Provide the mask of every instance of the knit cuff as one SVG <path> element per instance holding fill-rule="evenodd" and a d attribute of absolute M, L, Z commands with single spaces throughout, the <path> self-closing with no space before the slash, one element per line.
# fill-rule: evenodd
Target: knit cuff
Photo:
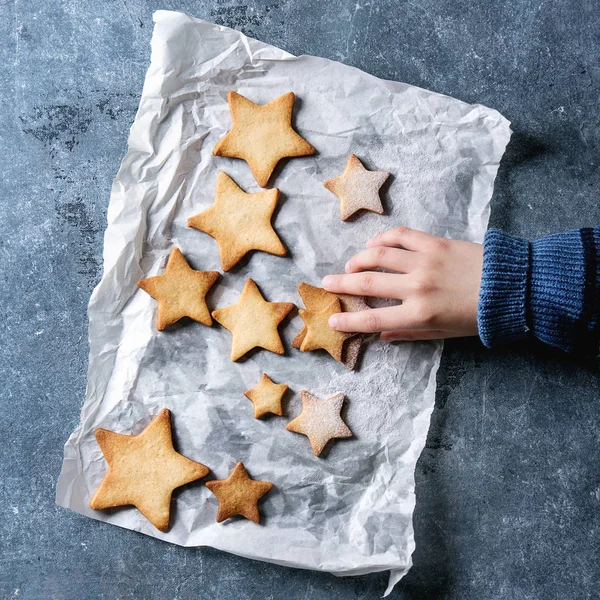
<path fill-rule="evenodd" d="M 531 315 L 532 333 L 543 342 L 569 352 L 576 350 L 586 353 L 598 351 L 599 287 L 597 260 L 600 248 L 598 244 L 599 230 L 581 229 L 547 236 L 532 242 L 532 260 L 529 308 Z"/>
<path fill-rule="evenodd" d="M 527 283 L 528 278 L 530 246 L 529 242 L 520 238 L 510 236 L 497 229 L 489 229 L 484 240 L 484 258 L 478 308 L 478 325 L 479 335 L 484 345 L 490 348 L 527 337 L 528 329 L 526 317 Z"/>

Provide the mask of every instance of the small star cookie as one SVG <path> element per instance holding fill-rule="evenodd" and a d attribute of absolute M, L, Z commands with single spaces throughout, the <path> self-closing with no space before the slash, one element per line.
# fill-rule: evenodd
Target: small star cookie
<path fill-rule="evenodd" d="M 279 160 L 286 157 L 297 157 L 315 154 L 315 149 L 292 128 L 291 120 L 295 95 L 291 91 L 264 105 L 257 105 L 238 93 L 231 91 L 227 95 L 232 118 L 232 129 L 216 144 L 212 155 L 244 159 L 259 185 L 265 187 Z"/>
<path fill-rule="evenodd" d="M 378 191 L 389 176 L 388 172 L 367 170 L 353 153 L 347 163 L 344 173 L 339 177 L 326 181 L 323 185 L 340 198 L 340 209 L 341 219 L 345 221 L 356 212 L 362 209 L 371 211 L 380 214 L 384 213 Z"/>
<path fill-rule="evenodd" d="M 286 429 L 295 432 L 308 436 L 314 455 L 319 456 L 331 439 L 352 437 L 352 433 L 342 419 L 340 413 L 344 400 L 344 394 L 338 394 L 326 399 L 321 399 L 304 389 L 301 393 L 302 403 L 302 413 L 287 424 Z"/>
<path fill-rule="evenodd" d="M 257 285 L 252 279 L 247 279 L 239 301 L 234 305 L 213 311 L 212 315 L 214 319 L 232 333 L 231 361 L 236 361 L 253 348 L 260 347 L 278 354 L 284 354 L 284 347 L 278 332 L 278 326 L 285 317 L 294 307 L 294 303 L 284 302 L 268 302 L 263 298 Z"/>
<path fill-rule="evenodd" d="M 252 250 L 257 250 L 278 256 L 285 256 L 288 252 L 270 223 L 279 198 L 279 189 L 273 189 L 251 194 L 245 193 L 225 172 L 219 172 L 217 180 L 215 203 L 207 210 L 188 219 L 188 226 L 206 233 L 215 239 L 218 245 L 221 264 L 224 271 L 228 271 Z"/>
<path fill-rule="evenodd" d="M 270 482 L 254 480 L 250 477 L 242 462 L 238 462 L 230 476 L 224 480 L 216 480 L 208 481 L 206 485 L 219 501 L 219 507 L 216 520 L 219 523 L 235 515 L 240 515 L 258 524 L 260 523 L 260 514 L 258 508 L 258 501 L 275 485 Z"/>
<path fill-rule="evenodd" d="M 337 295 L 320 288 L 301 282 L 298 287 L 299 294 L 302 298 L 307 309 L 315 311 L 322 310 L 337 297 L 340 301 L 343 312 L 353 312 L 371 309 L 362 297 L 352 295 L 342 294 Z M 343 346 L 341 363 L 349 370 L 353 370 L 356 365 L 364 338 L 363 334 L 356 334 L 345 342 Z M 292 347 L 299 349 L 306 334 L 306 325 L 296 336 L 292 342 Z"/>
<path fill-rule="evenodd" d="M 279 416 L 283 416 L 282 404 L 281 404 L 283 396 L 289 388 L 286 384 L 275 384 L 266 373 L 263 373 L 257 387 L 245 391 L 244 394 L 254 405 L 254 417 L 258 419 L 267 413 L 271 413 Z"/>
<path fill-rule="evenodd" d="M 206 303 L 206 295 L 221 273 L 214 271 L 198 271 L 191 268 L 179 248 L 174 248 L 170 254 L 165 272 L 161 275 L 151 277 L 138 281 L 137 285 L 151 296 L 158 301 L 157 330 L 163 330 L 184 317 L 188 317 L 204 325 L 211 326 L 212 322 L 211 315 Z"/>
<path fill-rule="evenodd" d="M 328 321 L 330 316 L 341 312 L 341 304 L 339 299 L 335 298 L 332 302 L 323 309 L 319 311 L 313 311 L 305 309 L 300 309 L 299 314 L 306 326 L 306 332 L 303 340 L 300 346 L 300 351 L 305 352 L 320 349 L 324 349 L 336 360 L 341 362 L 343 345 L 346 340 L 355 335 L 354 333 L 344 332 L 339 331 L 329 326 Z"/>
<path fill-rule="evenodd" d="M 123 435 L 104 429 L 95 429 L 95 437 L 108 464 L 108 471 L 90 502 L 90 507 L 95 510 L 128 505 L 134 505 L 159 531 L 167 531 L 169 526 L 171 497 L 174 489 L 204 477 L 209 473 L 209 469 L 204 465 L 189 459 L 176 452 L 173 447 L 169 409 L 163 409 L 139 435 Z"/>

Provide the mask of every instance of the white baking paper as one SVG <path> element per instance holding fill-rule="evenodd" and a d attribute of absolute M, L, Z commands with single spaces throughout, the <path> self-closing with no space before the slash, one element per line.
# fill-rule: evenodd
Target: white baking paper
<path fill-rule="evenodd" d="M 229 360 L 230 333 L 216 324 L 211 328 L 190 321 L 160 332 L 155 329 L 157 302 L 135 286 L 138 279 L 161 273 L 173 246 L 180 247 L 195 269 L 220 270 L 216 243 L 211 237 L 186 227 L 186 220 L 213 204 L 217 172 L 226 171 L 247 192 L 260 191 L 244 161 L 211 156 L 212 148 L 231 126 L 226 94 L 233 89 L 261 105 L 289 91 L 296 92 L 295 127 L 318 151 L 315 156 L 283 161 L 270 183 L 282 192 L 273 224 L 291 253 L 285 259 L 257 252 L 219 280 L 208 300 L 214 308 L 235 303 L 248 276 L 254 278 L 268 301 L 291 301 L 302 307 L 296 288 L 301 280 L 317 286 L 325 274 L 343 271 L 344 263 L 375 234 L 402 224 L 451 238 L 481 241 L 486 229 L 494 179 L 510 134 L 509 123 L 498 112 L 401 83 L 380 80 L 355 68 L 318 57 L 292 55 L 232 30 L 173 12 L 156 12 L 151 60 L 127 152 L 112 188 L 104 250 L 104 274 L 89 303 L 90 360 L 87 392 L 80 423 L 66 443 L 63 467 L 57 487 L 57 503 L 83 514 L 184 546 L 208 546 L 264 561 L 347 576 L 390 569 L 390 588 L 409 570 L 415 545 L 412 525 L 415 465 L 425 441 L 435 395 L 435 377 L 442 349 L 440 342 L 387 345 L 369 338 L 359 370 L 350 373 L 323 352 L 301 353 L 289 345 L 302 324 L 297 314 L 280 328 L 287 347 L 284 357 L 261 350 L 234 364 Z M 210 467 L 213 476 L 223 479 L 242 460 L 254 478 L 271 481 L 276 486 L 261 503 L 262 525 L 242 519 L 216 524 L 217 500 L 202 483 L 192 484 L 174 495 L 170 531 L 161 534 L 134 508 L 92 511 L 88 501 L 107 470 L 93 433 L 98 426 L 124 433 L 138 433 L 163 406 L 172 410 L 176 446 L 181 453 Z M 307 437 L 286 431 L 285 424 L 301 411 L 301 389 L 326 397 L 342 391 L 348 397 L 343 414 L 355 437 L 334 442 L 322 458 L 313 457 Z M 342 173 L 350 153 L 356 153 L 369 169 L 389 171 L 391 183 L 383 189 L 384 215 L 366 213 L 346 224 L 339 219 L 339 200 L 322 186 L 324 181 Z M 286 416 L 257 420 L 243 391 L 256 385 L 263 371 L 292 388 L 285 405 Z"/>

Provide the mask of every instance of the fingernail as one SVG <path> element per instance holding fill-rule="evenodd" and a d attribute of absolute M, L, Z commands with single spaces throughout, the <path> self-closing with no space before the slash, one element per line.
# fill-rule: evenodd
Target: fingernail
<path fill-rule="evenodd" d="M 338 319 L 337 315 L 334 314 L 329 317 L 328 323 L 330 327 L 335 329 L 338 325 Z"/>
<path fill-rule="evenodd" d="M 365 246 L 368 247 L 372 246 L 373 244 L 374 239 L 372 239 L 374 238 L 370 239 L 366 242 Z"/>
<path fill-rule="evenodd" d="M 350 261 L 346 263 L 344 269 L 345 267 L 345 272 L 349 272 L 350 268 Z"/>
<path fill-rule="evenodd" d="M 332 276 L 328 276 L 330 275 L 326 276 L 322 279 L 322 285 L 323 287 L 327 287 L 329 284 L 330 286 L 333 281 L 333 280 Z"/>

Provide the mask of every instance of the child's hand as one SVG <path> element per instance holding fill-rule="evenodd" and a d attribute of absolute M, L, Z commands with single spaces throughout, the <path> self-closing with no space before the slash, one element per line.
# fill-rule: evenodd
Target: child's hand
<path fill-rule="evenodd" d="M 347 274 L 326 276 L 321 283 L 330 292 L 403 300 L 401 305 L 351 313 L 339 313 L 329 318 L 330 326 L 340 331 L 357 332 L 383 332 L 380 337 L 383 341 L 420 340 L 477 335 L 477 311 L 483 259 L 483 247 L 479 244 L 440 238 L 404 227 L 381 233 L 367 242 L 366 249 L 352 257 L 345 268 Z M 374 268 L 384 268 L 392 273 L 373 272 Z"/>

